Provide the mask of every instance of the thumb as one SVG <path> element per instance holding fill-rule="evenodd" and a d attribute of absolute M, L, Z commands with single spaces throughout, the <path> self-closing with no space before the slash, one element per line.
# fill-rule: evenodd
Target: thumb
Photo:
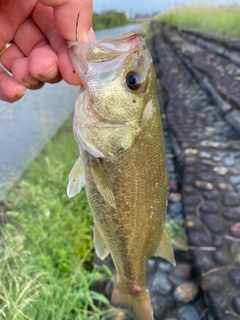
<path fill-rule="evenodd" d="M 55 25 L 58 31 L 63 38 L 67 40 L 76 40 L 84 42 L 88 40 L 88 33 L 92 26 L 92 0 L 39 0 L 39 2 L 46 6 L 51 6 L 54 11 Z"/>

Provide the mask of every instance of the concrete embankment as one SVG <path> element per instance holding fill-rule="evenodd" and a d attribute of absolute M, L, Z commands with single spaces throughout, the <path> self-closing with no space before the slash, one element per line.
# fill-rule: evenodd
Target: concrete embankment
<path fill-rule="evenodd" d="M 149 42 L 149 48 L 153 57 L 157 78 L 165 138 L 166 155 L 169 178 L 169 202 L 167 219 L 184 220 L 188 237 L 189 251 L 175 250 L 177 264 L 175 268 L 165 261 L 155 258 L 150 259 L 148 265 L 148 288 L 151 294 L 155 320 L 211 320 L 215 319 L 226 320 L 240 320 L 240 124 L 240 42 L 191 30 L 182 30 L 153 23 L 151 27 L 154 35 Z M 96 284 L 92 287 L 110 298 L 112 283 Z M 129 319 L 121 311 L 115 319 Z"/>

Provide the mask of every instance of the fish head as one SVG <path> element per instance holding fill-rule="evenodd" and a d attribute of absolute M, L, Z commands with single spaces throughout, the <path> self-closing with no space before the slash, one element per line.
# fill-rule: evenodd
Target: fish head
<path fill-rule="evenodd" d="M 144 39 L 146 33 L 142 30 L 135 30 L 120 37 L 94 42 L 89 42 L 83 43 L 73 42 L 69 42 L 70 54 L 74 66 L 83 84 L 75 106 L 74 125 L 75 136 L 81 147 L 96 157 L 102 157 L 110 160 L 115 159 L 130 149 L 141 134 L 142 122 L 144 111 L 153 94 L 152 82 L 155 76 L 151 57 L 146 47 Z"/>

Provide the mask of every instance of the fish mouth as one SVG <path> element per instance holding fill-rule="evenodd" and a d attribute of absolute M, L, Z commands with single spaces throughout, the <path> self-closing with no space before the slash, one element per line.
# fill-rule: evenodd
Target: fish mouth
<path fill-rule="evenodd" d="M 107 70 L 113 71 L 122 67 L 120 61 L 124 59 L 123 55 L 124 56 L 136 50 L 145 49 L 144 39 L 146 34 L 144 30 L 137 29 L 118 37 L 106 39 L 98 41 L 92 42 L 91 41 L 82 43 L 75 41 L 69 41 L 68 44 L 69 48 L 69 52 L 72 62 L 77 73 L 80 78 L 86 87 L 87 85 L 86 77 L 91 76 L 95 76 L 100 74 Z M 116 62 L 120 59 L 120 60 L 117 64 Z"/>

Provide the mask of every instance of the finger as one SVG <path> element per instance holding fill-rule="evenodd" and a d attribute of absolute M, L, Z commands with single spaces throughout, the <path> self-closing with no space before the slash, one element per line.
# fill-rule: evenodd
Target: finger
<path fill-rule="evenodd" d="M 14 42 L 23 53 L 29 59 L 19 59 L 14 63 L 13 74 L 17 80 L 30 85 L 28 88 L 34 89 L 33 85 L 40 86 L 35 80 L 35 85 L 33 78 L 35 78 L 43 82 L 55 83 L 61 80 L 61 76 L 58 70 L 58 58 L 55 52 L 51 48 L 48 41 L 45 36 L 31 18 L 29 18 L 18 29 L 14 38 Z M 21 63 L 21 68 L 17 69 L 17 63 Z"/>
<path fill-rule="evenodd" d="M 55 52 L 53 52 L 50 48 L 46 47 L 46 48 L 42 47 L 41 48 L 37 48 L 32 51 L 29 57 L 29 71 L 32 76 L 44 82 L 53 83 L 59 82 L 62 78 L 58 68 L 58 57 Z"/>
<path fill-rule="evenodd" d="M 68 84 L 75 85 L 81 85 L 81 81 L 78 76 L 73 66 L 69 55 L 68 48 L 69 47 L 65 46 L 60 50 L 59 55 L 59 69 L 63 78 Z"/>
<path fill-rule="evenodd" d="M 54 10 L 55 24 L 60 34 L 64 39 L 69 40 L 88 41 L 88 32 L 92 26 L 92 0 L 77 0 L 79 1 L 73 0 L 39 0 L 43 5 L 48 6 L 52 6 Z M 77 34 L 77 39 L 75 38 Z"/>
<path fill-rule="evenodd" d="M 88 41 L 94 41 L 92 42 L 96 41 L 96 37 L 94 32 L 92 28 L 91 28 L 88 33 Z"/>
<path fill-rule="evenodd" d="M 9 71 L 11 72 L 12 70 L 12 63 L 17 59 L 23 58 L 25 57 L 24 55 L 16 45 L 17 44 L 12 43 L 10 47 L 8 48 L 1 54 L 0 59 L 1 64 Z"/>
<path fill-rule="evenodd" d="M 66 42 L 60 35 L 56 29 L 52 19 L 54 19 L 53 14 L 53 9 L 49 7 L 46 7 L 38 2 L 32 14 L 32 17 L 35 22 L 48 39 L 51 45 L 54 50 L 58 55 L 59 61 L 59 69 L 63 79 L 68 83 L 74 85 L 80 85 L 81 83 L 79 78 L 74 70 L 73 66 L 68 53 L 68 48 Z M 41 15 L 45 17 L 45 19 L 40 19 Z"/>
<path fill-rule="evenodd" d="M 0 70 L 0 99 L 4 101 L 10 102 L 14 102 L 20 99 L 24 94 L 26 90 L 25 86 L 24 85 L 19 83 L 12 77 L 7 74 L 4 70 Z"/>
<path fill-rule="evenodd" d="M 0 47 L 1 49 L 4 45 L 12 40 L 17 29 L 21 23 L 27 19 L 27 18 L 31 13 L 37 1 L 35 0 L 27 0 L 29 1 L 24 0 L 10 1 L 4 0 L 6 1 L 0 1 L 0 28 L 1 32 L 0 43 Z"/>
<path fill-rule="evenodd" d="M 32 77 L 29 71 L 29 65 L 28 58 L 26 57 L 23 58 L 21 58 L 14 61 L 12 65 L 12 73 L 14 77 L 14 79 L 20 83 L 22 83 L 26 88 L 34 90 L 41 88 L 41 87 L 45 84 L 34 77 Z"/>
<path fill-rule="evenodd" d="M 38 2 L 35 7 L 32 13 L 32 18 L 35 23 L 39 28 L 48 40 L 51 45 L 51 46 L 56 53 L 64 46 L 66 45 L 66 42 L 59 33 L 56 28 L 54 22 L 53 8 L 47 7 Z M 41 18 L 44 17 L 44 19 Z"/>

